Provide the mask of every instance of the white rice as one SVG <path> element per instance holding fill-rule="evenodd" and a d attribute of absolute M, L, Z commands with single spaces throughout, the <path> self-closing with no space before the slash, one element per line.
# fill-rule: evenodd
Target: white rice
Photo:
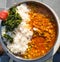
<path fill-rule="evenodd" d="M 14 53 L 22 52 L 20 53 L 23 54 L 24 54 L 28 47 L 28 43 L 31 42 L 30 40 L 33 34 L 33 32 L 32 32 L 30 27 L 28 23 L 27 25 L 27 22 L 30 21 L 30 17 L 28 13 L 29 13 L 30 10 L 28 9 L 26 4 L 22 4 L 19 6 L 17 6 L 17 11 L 20 15 L 22 17 L 22 21 L 20 25 L 19 24 L 18 28 L 15 29 L 15 33 L 16 35 L 13 40 L 13 44 L 7 44 L 7 47 Z"/>
<path fill-rule="evenodd" d="M 6 35 L 6 27 L 4 26 L 1 28 L 2 32 L 1 30 L 2 33 L 2 37 L 5 33 Z"/>

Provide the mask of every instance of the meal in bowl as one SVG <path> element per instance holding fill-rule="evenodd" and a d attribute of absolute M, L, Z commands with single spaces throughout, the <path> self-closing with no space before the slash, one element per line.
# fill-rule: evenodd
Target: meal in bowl
<path fill-rule="evenodd" d="M 19 57 L 21 57 L 27 59 L 31 59 L 41 57 L 47 54 L 53 46 L 55 43 L 57 36 L 57 26 L 55 21 L 54 16 L 47 12 L 50 12 L 46 10 L 43 10 L 44 8 L 43 6 L 39 6 L 38 4 L 28 3 L 23 3 L 21 4 L 20 4 L 9 9 L 8 12 L 8 16 L 6 20 L 4 21 L 2 21 L 2 37 L 3 41 L 9 50 L 15 55 Z M 41 8 L 43 7 L 43 9 Z"/>

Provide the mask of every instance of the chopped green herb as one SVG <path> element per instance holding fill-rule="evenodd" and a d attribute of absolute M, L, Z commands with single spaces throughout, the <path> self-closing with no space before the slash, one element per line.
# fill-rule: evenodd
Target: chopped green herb
<path fill-rule="evenodd" d="M 12 43 L 13 42 L 13 38 L 10 36 L 6 34 L 5 33 L 3 37 L 7 39 L 8 41 Z"/>
<path fill-rule="evenodd" d="M 9 9 L 9 13 L 8 17 L 4 23 L 2 20 L 2 26 L 6 26 L 6 31 L 13 31 L 14 29 L 15 28 L 21 23 L 22 19 L 18 13 L 15 11 L 18 10 L 14 7 L 13 7 Z"/>

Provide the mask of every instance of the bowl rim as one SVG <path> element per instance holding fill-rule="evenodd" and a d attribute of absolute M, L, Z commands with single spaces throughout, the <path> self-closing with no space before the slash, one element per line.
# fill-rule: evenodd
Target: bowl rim
<path fill-rule="evenodd" d="M 13 6 L 15 6 L 21 4 L 21 3 L 32 2 L 38 3 L 44 5 L 46 8 L 47 6 L 47 10 L 48 8 L 52 13 L 56 19 L 56 20 L 58 27 L 58 36 L 55 44 L 51 49 L 51 50 L 54 49 L 54 50 L 53 54 L 49 56 L 50 57 L 43 59 L 45 60 L 54 55 L 58 49 L 59 47 L 58 43 L 59 44 L 60 44 L 59 40 L 60 41 L 59 39 L 60 35 L 60 31 L 59 33 L 60 30 L 59 25 L 60 27 L 59 23 L 59 19 L 57 15 L 53 9 L 51 7 L 44 3 L 39 1 L 23 1 L 19 3 Z M 2 42 L 2 38 L 1 40 L 1 43 L 3 47 L 3 48 L 7 54 L 15 60 L 17 61 L 20 60 L 24 60 L 22 61 L 26 60 L 25 61 L 38 60 L 43 58 L 51 52 L 50 50 L 47 54 L 40 58 L 29 59 L 25 59 L 20 57 L 15 56 L 14 54 L 10 52 Z M 57 48 L 56 46 L 57 44 Z M 0 34 L 1 34 L 1 33 L 0 32 Z M 43 61 L 43 60 L 42 59 L 42 61 Z"/>

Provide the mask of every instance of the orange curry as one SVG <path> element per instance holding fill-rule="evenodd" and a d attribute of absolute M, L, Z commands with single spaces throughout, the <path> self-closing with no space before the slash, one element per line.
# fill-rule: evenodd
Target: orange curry
<path fill-rule="evenodd" d="M 38 13 L 30 12 L 29 15 L 30 13 L 31 21 L 29 23 L 31 26 L 34 33 L 30 43 L 28 44 L 29 46 L 27 50 L 25 56 L 24 54 L 24 58 L 28 58 L 31 59 L 44 56 L 52 47 L 53 46 L 56 39 L 56 33 L 55 28 L 55 24 L 53 24 L 50 20 L 50 18 L 48 18 L 44 15 L 40 13 Z M 35 31 L 34 29 L 35 27 Z"/>

